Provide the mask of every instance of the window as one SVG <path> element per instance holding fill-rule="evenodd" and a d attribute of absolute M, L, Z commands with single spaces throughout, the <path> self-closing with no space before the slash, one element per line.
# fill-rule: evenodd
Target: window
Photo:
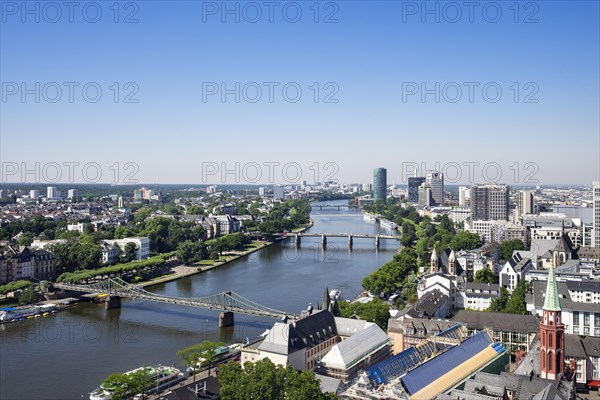
<path fill-rule="evenodd" d="M 590 324 L 590 313 L 588 312 L 584 312 L 584 326 L 589 326 Z"/>
<path fill-rule="evenodd" d="M 573 324 L 574 326 L 578 326 L 580 322 L 579 321 L 579 312 L 575 311 L 573 313 Z"/>

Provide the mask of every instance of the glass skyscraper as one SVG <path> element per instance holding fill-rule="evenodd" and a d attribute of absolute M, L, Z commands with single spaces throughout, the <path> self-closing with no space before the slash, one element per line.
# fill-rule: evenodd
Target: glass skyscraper
<path fill-rule="evenodd" d="M 384 168 L 374 168 L 373 189 L 373 195 L 374 201 L 385 201 L 387 196 L 387 170 Z"/>

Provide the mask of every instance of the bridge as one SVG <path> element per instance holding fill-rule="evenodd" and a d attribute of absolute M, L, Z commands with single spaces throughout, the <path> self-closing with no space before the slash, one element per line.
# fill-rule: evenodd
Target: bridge
<path fill-rule="evenodd" d="M 181 298 L 162 295 L 146 291 L 141 286 L 130 284 L 119 278 L 111 278 L 89 285 L 58 283 L 54 284 L 54 288 L 78 292 L 94 294 L 107 294 L 108 298 L 104 307 L 108 309 L 121 307 L 121 297 L 181 305 L 221 311 L 219 322 L 219 327 L 232 326 L 234 322 L 233 312 L 245 314 L 281 319 L 298 316 L 264 306 L 247 299 L 231 291 L 224 292 L 210 296 L 193 298 Z"/>
<path fill-rule="evenodd" d="M 313 209 L 317 209 L 322 210 L 325 208 L 335 208 L 340 211 L 340 208 L 357 209 L 360 207 L 357 205 L 346 205 L 328 204 L 324 204 L 320 205 L 316 204 L 311 204 L 311 208 Z"/>
<path fill-rule="evenodd" d="M 380 246 L 380 240 L 393 240 L 400 241 L 402 236 L 387 235 L 375 234 L 377 235 L 363 234 L 341 233 L 296 233 L 286 236 L 289 237 L 294 237 L 295 243 L 297 246 L 301 246 L 301 237 L 320 237 L 322 245 L 325 248 L 327 245 L 327 237 L 339 237 L 348 238 L 348 244 L 350 248 L 352 248 L 354 239 L 375 239 L 375 247 L 378 249 Z"/>

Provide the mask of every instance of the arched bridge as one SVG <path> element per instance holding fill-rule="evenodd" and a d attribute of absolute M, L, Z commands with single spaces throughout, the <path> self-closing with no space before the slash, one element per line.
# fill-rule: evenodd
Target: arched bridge
<path fill-rule="evenodd" d="M 357 205 L 349 205 L 339 204 L 341 205 L 335 204 L 320 204 L 322 205 L 316 204 L 311 204 L 311 208 L 313 209 L 317 209 L 321 210 L 329 208 L 334 208 L 338 210 L 342 208 L 354 209 L 358 209 L 360 207 Z"/>
<path fill-rule="evenodd" d="M 375 234 L 377 235 L 363 234 L 341 233 L 294 233 L 285 235 L 286 238 L 293 237 L 297 246 L 300 246 L 302 237 L 320 237 L 323 248 L 326 248 L 327 244 L 327 237 L 342 237 L 348 239 L 348 244 L 350 249 L 352 248 L 354 239 L 358 238 L 361 239 L 374 239 L 376 249 L 379 249 L 380 244 L 380 240 L 384 239 L 391 240 L 395 240 L 400 241 L 402 236 Z"/>
<path fill-rule="evenodd" d="M 120 307 L 120 298 L 123 297 L 181 305 L 221 311 L 220 326 L 233 326 L 233 312 L 238 313 L 282 319 L 286 317 L 298 317 L 296 315 L 277 310 L 258 304 L 231 291 L 224 292 L 210 296 L 193 298 L 183 298 L 161 295 L 144 290 L 141 286 L 130 284 L 119 278 L 111 278 L 93 284 L 85 285 L 78 284 L 58 283 L 54 284 L 55 288 L 72 291 L 95 294 L 107 294 L 109 297 L 106 304 L 106 308 L 115 308 Z"/>

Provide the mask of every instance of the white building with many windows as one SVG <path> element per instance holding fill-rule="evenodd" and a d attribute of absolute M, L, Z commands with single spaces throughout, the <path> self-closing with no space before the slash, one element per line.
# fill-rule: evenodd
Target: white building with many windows
<path fill-rule="evenodd" d="M 107 244 L 112 245 L 116 244 L 123 250 L 128 243 L 134 243 L 136 246 L 136 259 L 139 260 L 147 259 L 150 254 L 150 245 L 149 238 L 145 237 L 131 237 L 127 238 L 102 241 Z"/>
<path fill-rule="evenodd" d="M 559 296 L 559 300 L 562 312 L 562 320 L 565 326 L 565 333 L 588 336 L 596 336 L 600 337 L 600 281 L 568 281 L 566 282 L 557 282 Z M 533 289 L 532 293 L 526 296 L 527 311 L 535 314 L 541 316 L 544 299 L 544 294 L 546 282 L 542 281 L 535 281 L 533 284 Z"/>

